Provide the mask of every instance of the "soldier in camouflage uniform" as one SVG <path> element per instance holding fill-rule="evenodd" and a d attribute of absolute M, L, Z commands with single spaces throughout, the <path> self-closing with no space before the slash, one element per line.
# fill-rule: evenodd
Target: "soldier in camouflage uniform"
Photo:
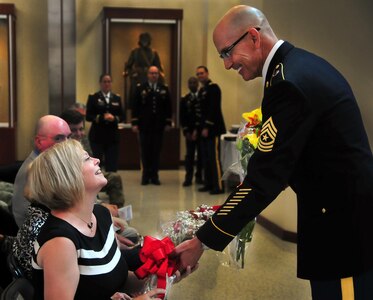
<path fill-rule="evenodd" d="M 10 206 L 13 193 L 13 184 L 7 182 L 1 181 L 0 182 L 0 201 L 2 201 L 8 205 Z"/>

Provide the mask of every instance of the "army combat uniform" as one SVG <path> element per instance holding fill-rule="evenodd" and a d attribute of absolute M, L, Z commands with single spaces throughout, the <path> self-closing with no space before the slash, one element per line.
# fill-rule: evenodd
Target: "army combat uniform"
<path fill-rule="evenodd" d="M 243 182 L 228 198 L 224 204 L 197 233 L 198 238 L 211 249 L 222 250 L 236 236 L 243 227 L 273 201 L 281 191 L 289 186 L 297 193 L 298 211 L 298 277 L 313 280 L 332 280 L 356 275 L 371 270 L 373 266 L 373 158 L 358 106 L 350 86 L 339 72 L 326 61 L 306 51 L 297 48 L 285 41 L 274 54 L 265 77 L 264 97 L 262 102 L 263 124 L 258 147 L 249 161 L 247 175 Z"/>
<path fill-rule="evenodd" d="M 193 174 L 195 161 L 195 155 L 197 151 L 196 171 L 195 175 L 197 184 L 202 182 L 202 160 L 201 153 L 200 136 L 201 108 L 200 102 L 198 98 L 198 92 L 194 93 L 190 92 L 183 97 L 180 102 L 180 122 L 182 127 L 183 133 L 186 139 L 186 146 L 185 167 L 186 171 L 185 180 L 185 184 L 187 185 L 191 184 L 193 178 Z M 197 135 L 196 140 L 192 140 L 187 138 L 188 135 L 192 135 L 194 131 L 198 131 Z"/>

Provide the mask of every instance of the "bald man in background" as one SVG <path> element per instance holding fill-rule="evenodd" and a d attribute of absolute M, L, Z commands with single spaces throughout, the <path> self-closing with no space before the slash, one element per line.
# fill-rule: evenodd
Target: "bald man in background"
<path fill-rule="evenodd" d="M 213 34 L 214 43 L 227 70 L 235 70 L 246 81 L 263 76 L 264 97 L 262 102 L 263 124 L 257 149 L 249 161 L 247 175 L 241 185 L 232 193 L 221 207 L 198 231 L 195 238 L 179 245 L 174 252 L 179 256 L 182 268 L 195 265 L 203 252 L 204 246 L 222 251 L 247 223 L 253 219 L 263 210 L 289 185 L 297 194 L 298 208 L 298 277 L 310 280 L 313 300 L 334 300 L 347 299 L 364 300 L 373 299 L 373 157 L 358 106 L 349 84 L 337 70 L 323 59 L 277 38 L 263 13 L 255 8 L 241 5 L 230 9 L 218 23 Z"/>
<path fill-rule="evenodd" d="M 14 192 L 12 200 L 12 211 L 19 228 L 22 225 L 26 216 L 27 208 L 30 203 L 24 196 L 24 188 L 26 184 L 26 177 L 28 168 L 31 163 L 39 154 L 55 144 L 64 141 L 71 136 L 71 132 L 69 126 L 63 119 L 53 115 L 47 115 L 40 118 L 36 127 L 34 141 L 34 149 L 22 164 L 16 176 L 14 184 Z"/>

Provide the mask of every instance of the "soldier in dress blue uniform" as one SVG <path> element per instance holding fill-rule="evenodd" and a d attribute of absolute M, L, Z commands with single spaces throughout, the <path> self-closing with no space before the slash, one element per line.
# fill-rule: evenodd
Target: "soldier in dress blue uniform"
<path fill-rule="evenodd" d="M 171 115 L 172 114 L 170 94 L 167 86 L 159 82 L 159 70 L 156 66 L 152 66 L 148 69 L 147 76 L 148 80 L 144 83 L 138 85 L 136 93 L 132 115 L 132 128 L 135 133 L 139 133 L 140 141 L 142 168 L 142 177 L 141 184 L 146 186 L 150 182 L 156 185 L 160 185 L 159 174 L 159 162 L 164 130 L 170 130 L 172 123 Z"/>
<path fill-rule="evenodd" d="M 108 172 L 116 172 L 118 168 L 119 148 L 119 137 L 118 124 L 124 120 L 124 114 L 122 108 L 121 100 L 120 96 L 115 94 L 111 91 L 112 81 L 110 74 L 102 74 L 99 79 L 101 90 L 92 95 L 89 95 L 87 102 L 86 120 L 92 123 L 89 133 L 89 139 L 94 158 L 98 158 L 102 163 L 104 159 L 105 169 Z"/>
<path fill-rule="evenodd" d="M 190 77 L 188 80 L 189 93 L 182 97 L 180 104 L 180 121 L 186 142 L 185 171 L 186 169 L 185 181 L 183 182 L 183 186 L 189 186 L 192 184 L 196 153 L 197 153 L 196 168 L 195 179 L 196 177 L 196 183 L 202 183 L 202 162 L 200 142 L 200 133 L 199 131 L 201 119 L 201 107 L 198 95 L 198 91 L 199 83 L 197 77 Z"/>
<path fill-rule="evenodd" d="M 247 175 L 243 182 L 228 198 L 218 211 L 196 233 L 197 237 L 178 246 L 175 252 L 179 254 L 182 266 L 195 265 L 203 251 L 203 245 L 216 250 L 223 250 L 248 222 L 254 218 L 277 197 L 282 190 L 289 186 L 297 193 L 298 209 L 298 277 L 310 280 L 313 299 L 354 299 L 363 300 L 373 299 L 373 158 L 358 106 L 349 84 L 337 70 L 323 59 L 277 38 L 262 12 L 250 6 L 235 6 L 218 22 L 213 35 L 214 42 L 226 69 L 236 70 L 246 82 L 262 75 L 264 79 L 264 95 L 262 103 L 263 125 L 257 149 L 249 161 Z"/>
<path fill-rule="evenodd" d="M 199 66 L 196 70 L 196 74 L 201 84 L 203 85 L 198 94 L 199 100 L 201 104 L 201 119 L 200 123 L 202 158 L 203 156 L 204 178 L 204 186 L 198 190 L 204 192 L 208 191 L 212 194 L 219 194 L 224 192 L 224 186 L 223 188 L 220 154 L 220 135 L 226 132 L 224 120 L 221 108 L 221 91 L 218 85 L 209 79 L 209 73 L 206 66 Z"/>

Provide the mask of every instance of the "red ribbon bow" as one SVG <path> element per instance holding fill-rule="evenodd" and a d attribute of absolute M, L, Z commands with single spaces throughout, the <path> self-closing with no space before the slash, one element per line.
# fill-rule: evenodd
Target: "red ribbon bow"
<path fill-rule="evenodd" d="M 141 280 L 149 275 L 156 274 L 157 276 L 157 287 L 164 289 L 166 288 L 166 274 L 169 276 L 173 275 L 176 272 L 177 268 L 176 262 L 168 258 L 168 255 L 172 252 L 175 247 L 173 243 L 169 237 L 166 237 L 161 240 L 148 236 L 144 236 L 144 242 L 143 247 L 139 255 L 143 265 L 135 271 L 136 276 Z"/>

